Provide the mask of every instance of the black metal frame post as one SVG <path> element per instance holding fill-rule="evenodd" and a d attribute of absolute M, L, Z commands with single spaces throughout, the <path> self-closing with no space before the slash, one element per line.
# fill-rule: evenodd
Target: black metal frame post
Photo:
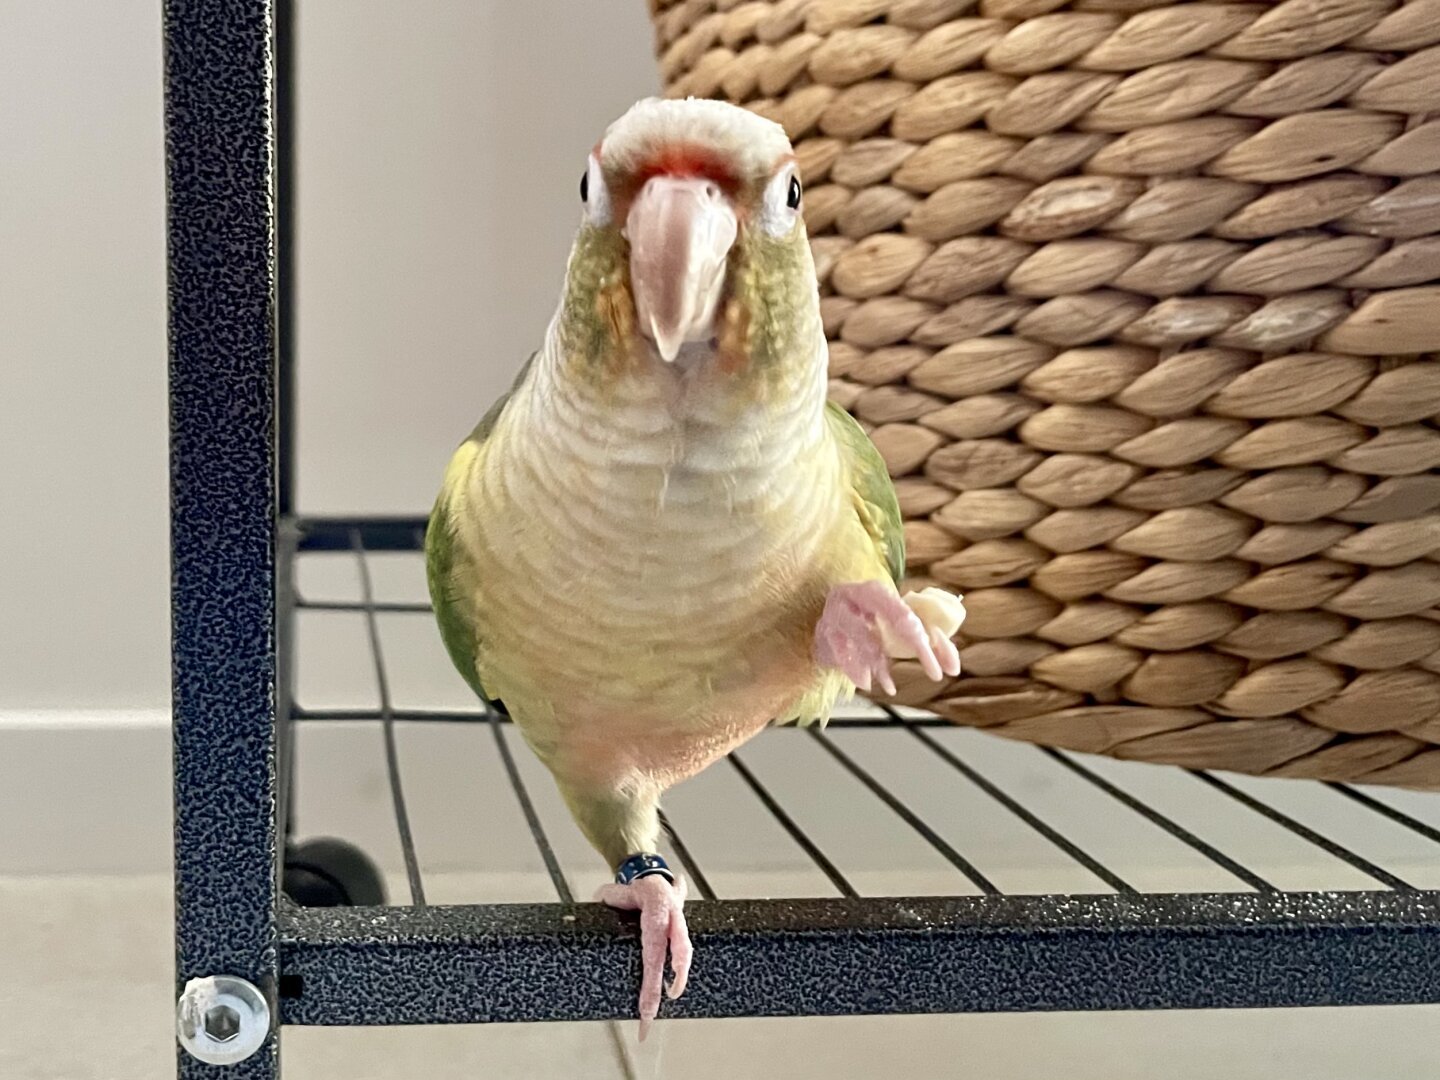
<path fill-rule="evenodd" d="M 276 497 L 276 248 L 273 0 L 167 0 L 164 10 L 168 222 L 177 992 L 190 978 L 227 975 L 245 979 L 274 999 L 278 992 L 277 904 L 275 545 Z M 273 1031 L 260 1051 L 242 1063 L 222 1068 L 202 1064 L 180 1051 L 178 1070 L 184 1080 L 223 1076 L 232 1080 L 276 1080 L 279 1042 Z"/>
<path fill-rule="evenodd" d="M 277 637 L 278 655 L 278 786 L 281 857 L 294 829 L 290 809 L 293 793 L 294 727 L 290 721 L 295 669 L 293 621 L 284 614 L 293 609 L 291 561 L 298 535 L 286 524 L 297 511 L 295 315 L 296 92 L 296 0 L 274 0 L 275 86 L 275 137 L 276 393 L 277 427 L 276 446 L 277 508 L 281 523 L 278 539 L 279 588 Z"/>
<path fill-rule="evenodd" d="M 275 220 L 277 399 L 277 506 L 282 517 L 297 513 L 295 325 L 296 321 L 295 229 L 297 100 L 295 91 L 297 38 L 295 0 L 274 0 L 275 107 L 274 112 L 276 216 Z"/>

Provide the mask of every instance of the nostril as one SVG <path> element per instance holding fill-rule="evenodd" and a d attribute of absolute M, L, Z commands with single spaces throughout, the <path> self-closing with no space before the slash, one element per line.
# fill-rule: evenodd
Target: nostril
<path fill-rule="evenodd" d="M 718 185 L 712 181 L 706 183 L 704 190 L 706 196 L 713 199 L 718 199 L 721 193 Z"/>

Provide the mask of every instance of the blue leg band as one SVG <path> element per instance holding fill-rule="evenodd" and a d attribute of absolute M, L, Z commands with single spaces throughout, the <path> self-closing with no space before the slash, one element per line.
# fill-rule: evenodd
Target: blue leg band
<path fill-rule="evenodd" d="M 620 863 L 616 870 L 616 883 L 623 885 L 628 885 L 641 878 L 656 875 L 662 876 L 673 885 L 675 878 L 665 860 L 658 854 L 639 853 L 628 857 Z"/>

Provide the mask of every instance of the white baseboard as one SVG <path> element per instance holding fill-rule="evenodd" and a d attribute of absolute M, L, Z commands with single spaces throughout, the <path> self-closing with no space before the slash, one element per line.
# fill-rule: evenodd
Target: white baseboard
<path fill-rule="evenodd" d="M 165 709 L 145 710 L 70 710 L 0 711 L 0 874 L 139 873 L 167 872 L 171 864 L 172 825 L 170 713 Z"/>

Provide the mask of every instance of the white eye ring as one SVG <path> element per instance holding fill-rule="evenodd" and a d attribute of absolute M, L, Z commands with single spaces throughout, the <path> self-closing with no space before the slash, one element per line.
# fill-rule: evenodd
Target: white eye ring
<path fill-rule="evenodd" d="M 612 208 L 610 196 L 598 159 L 592 153 L 588 159 L 586 171 L 582 178 L 582 199 L 584 206 L 584 218 L 587 223 L 594 225 L 605 225 L 610 223 L 612 216 Z"/>
<path fill-rule="evenodd" d="M 800 215 L 800 205 L 791 206 L 792 186 L 799 186 L 796 170 L 792 167 L 780 170 L 769 182 L 763 194 L 759 222 L 762 229 L 771 236 L 782 237 L 790 233 Z"/>

